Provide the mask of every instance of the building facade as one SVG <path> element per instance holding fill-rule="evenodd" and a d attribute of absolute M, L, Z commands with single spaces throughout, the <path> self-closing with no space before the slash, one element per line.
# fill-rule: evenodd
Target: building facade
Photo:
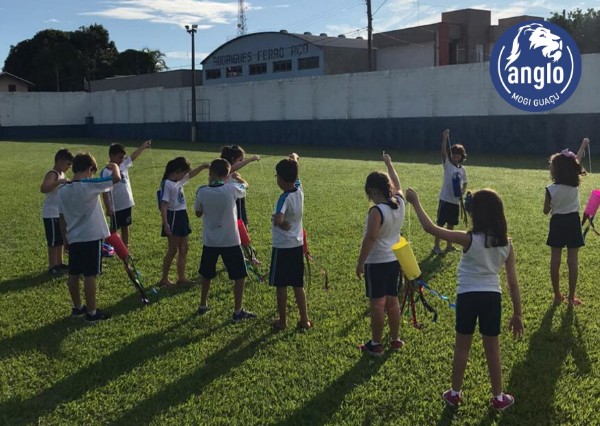
<path fill-rule="evenodd" d="M 238 37 L 222 45 L 202 61 L 205 85 L 234 83 L 298 77 L 304 77 L 368 71 L 368 58 L 367 41 L 361 38 L 351 39 L 343 36 L 331 37 L 323 33 L 318 36 L 309 33 L 293 34 L 283 30 L 279 32 L 264 32 L 250 34 Z"/>
<path fill-rule="evenodd" d="M 0 72 L 0 92 L 28 92 L 30 88 L 34 86 L 34 84 L 26 80 L 16 76 L 7 72 Z"/>

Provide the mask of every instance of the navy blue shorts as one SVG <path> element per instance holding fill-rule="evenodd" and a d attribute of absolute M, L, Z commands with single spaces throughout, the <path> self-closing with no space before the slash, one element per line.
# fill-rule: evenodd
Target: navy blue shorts
<path fill-rule="evenodd" d="M 110 220 L 110 229 L 115 230 L 121 228 L 130 226 L 132 223 L 132 208 L 130 207 L 122 210 L 116 211 L 114 215 L 111 215 Z M 115 216 L 116 218 L 116 227 L 115 224 Z"/>
<path fill-rule="evenodd" d="M 550 218 L 549 232 L 546 244 L 551 247 L 558 248 L 566 247 L 569 248 L 578 248 L 584 246 L 584 243 L 580 218 L 579 213 L 575 212 L 574 213 L 564 214 L 555 214 Z"/>
<path fill-rule="evenodd" d="M 57 247 L 63 245 L 63 241 L 62 234 L 60 228 L 60 223 L 59 218 L 43 218 L 44 225 L 47 244 L 50 247 Z"/>
<path fill-rule="evenodd" d="M 476 323 L 479 322 L 479 330 L 482 335 L 490 337 L 499 336 L 501 327 L 501 293 L 495 292 L 469 292 L 457 294 L 456 309 L 456 324 L 455 329 L 457 333 L 468 335 L 472 335 L 475 330 Z"/>
<path fill-rule="evenodd" d="M 439 200 L 437 215 L 437 219 L 436 224 L 443 227 L 445 224 L 452 225 L 458 225 L 459 221 L 459 205 L 441 200 Z"/>
<path fill-rule="evenodd" d="M 304 265 L 303 246 L 299 246 L 292 248 L 272 248 L 272 252 L 269 279 L 269 285 L 277 287 L 285 287 L 289 286 L 296 287 L 303 287 L 304 281 Z"/>
<path fill-rule="evenodd" d="M 364 272 L 366 295 L 369 299 L 380 298 L 387 296 L 398 296 L 401 274 L 401 269 L 398 261 L 391 261 L 393 262 L 381 263 L 366 263 L 364 266 Z"/>
<path fill-rule="evenodd" d="M 97 240 L 95 241 L 73 243 L 69 244 L 69 261 L 68 270 L 70 275 L 84 275 L 84 277 L 100 275 L 102 270 L 101 244 L 103 240 Z"/>
<path fill-rule="evenodd" d="M 176 210 L 178 211 L 167 210 L 167 222 L 169 225 L 171 232 L 173 236 L 177 236 L 184 237 L 190 234 L 192 231 L 189 224 L 189 218 L 186 210 Z M 164 227 L 161 225 L 161 234 L 162 238 L 167 236 L 164 231 Z"/>
<path fill-rule="evenodd" d="M 219 255 L 221 256 L 224 264 L 228 272 L 229 279 L 234 280 L 245 278 L 247 276 L 247 272 L 244 257 L 241 246 L 223 247 L 211 247 L 203 246 L 199 269 L 199 274 L 205 279 L 210 280 L 216 277 L 216 266 Z"/>

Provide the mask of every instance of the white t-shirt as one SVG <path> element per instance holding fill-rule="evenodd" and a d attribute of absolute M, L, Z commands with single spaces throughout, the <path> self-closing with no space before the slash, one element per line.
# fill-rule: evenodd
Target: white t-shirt
<path fill-rule="evenodd" d="M 112 197 L 115 211 L 119 211 L 135 206 L 128 172 L 128 170 L 133 164 L 131 157 L 126 157 L 119 166 L 121 177 L 120 182 L 114 185 L 111 194 L 108 196 Z M 101 172 L 100 177 L 103 178 L 112 177 L 112 169 L 104 168 Z"/>
<path fill-rule="evenodd" d="M 405 216 L 405 204 L 403 199 L 398 195 L 393 195 L 399 204 L 398 208 L 394 210 L 388 205 L 384 203 L 378 204 L 372 208 L 380 210 L 382 217 L 382 221 L 380 230 L 377 236 L 376 242 L 366 258 L 365 262 L 370 264 L 391 262 L 397 259 L 391 248 L 395 244 L 399 242 L 401 229 Z M 368 224 L 368 214 L 366 221 Z M 365 235 L 366 233 L 366 225 L 365 227 Z"/>
<path fill-rule="evenodd" d="M 471 245 L 462 254 L 458 267 L 458 285 L 457 294 L 469 292 L 501 292 L 499 278 L 498 274 L 506 261 L 510 252 L 510 243 L 502 247 L 485 247 L 486 234 L 478 233 L 472 235 Z"/>
<path fill-rule="evenodd" d="M 460 178 L 460 186 L 462 191 L 463 185 L 467 183 L 467 176 L 465 168 L 461 166 L 457 167 L 448 159 L 443 162 L 444 172 L 443 181 L 439 196 L 440 200 L 454 204 L 459 204 L 459 198 L 454 195 L 453 186 L 453 178 L 456 177 Z"/>
<path fill-rule="evenodd" d="M 274 214 L 283 214 L 283 219 L 290 224 L 291 228 L 289 230 L 285 230 L 278 226 L 276 226 L 272 222 L 272 244 L 274 248 L 294 248 L 303 245 L 303 226 L 302 221 L 304 196 L 300 182 L 297 180 L 295 189 L 290 191 L 286 191 L 281 194 L 276 204 Z"/>
<path fill-rule="evenodd" d="M 51 191 L 45 194 L 45 196 L 42 208 L 42 218 L 58 218 L 59 216 L 58 191 L 62 185 L 59 185 Z M 67 177 L 63 172 L 59 172 L 53 169 L 51 169 L 45 174 L 54 173 L 57 175 L 57 180 L 64 179 Z"/>
<path fill-rule="evenodd" d="M 78 181 L 74 181 L 68 184 L 63 185 L 58 192 L 60 214 L 63 215 L 66 225 L 66 236 L 69 243 L 86 242 L 100 240 L 109 236 L 109 230 L 104 215 L 99 196 L 102 193 L 110 191 L 113 185 L 112 178 L 101 178 L 97 179 L 85 179 Z"/>
<path fill-rule="evenodd" d="M 547 186 L 546 189 L 550 195 L 551 213 L 552 215 L 559 214 L 578 213 L 580 208 L 579 189 L 580 188 L 567 185 L 553 183 L 553 184 Z"/>
<path fill-rule="evenodd" d="M 197 190 L 195 204 L 195 211 L 203 211 L 203 245 L 209 247 L 231 247 L 240 245 L 241 242 L 237 225 L 237 219 L 236 200 L 245 196 L 246 192 L 245 188 L 242 184 L 236 183 L 221 184 L 200 186 Z"/>
<path fill-rule="evenodd" d="M 183 189 L 183 186 L 189 182 L 189 176 L 187 173 L 181 180 L 177 181 L 166 179 L 161 183 L 160 196 L 160 200 L 168 203 L 167 210 L 175 211 L 184 210 L 186 209 L 186 201 Z"/>

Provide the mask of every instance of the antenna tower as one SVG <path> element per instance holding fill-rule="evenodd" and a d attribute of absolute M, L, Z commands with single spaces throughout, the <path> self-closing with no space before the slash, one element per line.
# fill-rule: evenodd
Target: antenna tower
<path fill-rule="evenodd" d="M 246 19 L 245 12 L 246 8 L 244 2 L 244 0 L 238 0 L 238 10 L 237 31 L 237 35 L 240 36 L 245 35 L 247 31 L 246 23 Z"/>

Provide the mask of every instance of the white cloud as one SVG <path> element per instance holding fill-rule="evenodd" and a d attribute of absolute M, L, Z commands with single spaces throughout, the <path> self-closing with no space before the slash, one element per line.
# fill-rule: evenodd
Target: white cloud
<path fill-rule="evenodd" d="M 101 10 L 81 13 L 79 15 L 101 16 L 106 18 L 128 20 L 142 20 L 154 23 L 171 24 L 182 26 L 187 23 L 198 23 L 200 30 L 210 28 L 217 24 L 229 24 L 237 19 L 237 2 L 227 2 L 223 3 L 214 1 L 196 0 L 114 0 L 107 2 L 107 7 Z"/>
<path fill-rule="evenodd" d="M 187 59 L 191 60 L 191 52 L 187 51 L 173 51 L 165 53 L 165 57 L 168 59 L 176 59 L 180 60 Z M 209 55 L 209 53 L 203 52 L 196 52 L 195 55 L 195 59 L 201 58 L 200 61 Z"/>
<path fill-rule="evenodd" d="M 57 23 L 61 22 L 59 20 L 54 18 L 51 18 L 46 20 L 42 21 L 45 23 Z"/>

